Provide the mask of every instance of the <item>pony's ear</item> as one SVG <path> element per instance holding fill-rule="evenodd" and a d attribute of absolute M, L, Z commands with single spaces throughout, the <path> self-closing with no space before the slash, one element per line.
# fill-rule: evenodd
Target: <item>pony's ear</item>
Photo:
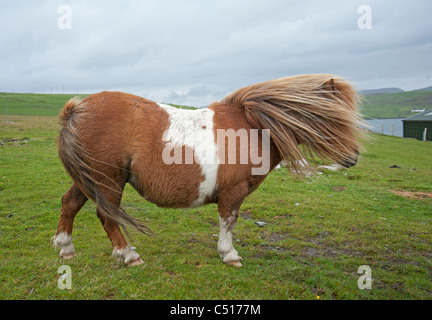
<path fill-rule="evenodd" d="M 335 85 L 334 83 L 334 79 L 332 78 L 322 84 L 321 87 L 324 90 L 329 91 L 335 93 L 336 91 Z"/>

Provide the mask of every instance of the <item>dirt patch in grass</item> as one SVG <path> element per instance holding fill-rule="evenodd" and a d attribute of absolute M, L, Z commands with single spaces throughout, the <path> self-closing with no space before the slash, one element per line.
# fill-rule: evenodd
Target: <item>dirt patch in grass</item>
<path fill-rule="evenodd" d="M 324 258 L 333 257 L 337 257 L 339 252 L 331 248 L 319 248 L 309 247 L 305 247 L 302 251 L 302 255 L 308 257 L 326 257 Z"/>
<path fill-rule="evenodd" d="M 363 256 L 362 252 L 358 250 L 353 248 L 340 246 L 330 245 L 326 245 L 325 243 L 321 242 L 314 241 L 315 246 L 306 246 L 301 250 L 300 257 L 305 258 L 317 257 L 326 258 L 339 258 L 342 256 L 352 257 Z"/>
<path fill-rule="evenodd" d="M 240 217 L 241 217 L 246 220 L 253 220 L 252 213 L 248 211 L 242 211 L 244 212 L 240 212 Z"/>
<path fill-rule="evenodd" d="M 390 190 L 391 193 L 408 198 L 413 199 L 423 199 L 432 198 L 432 192 L 413 192 L 405 190 Z"/>
<path fill-rule="evenodd" d="M 27 138 L 24 138 L 20 139 L 6 139 L 0 140 L 0 145 L 4 146 L 7 145 L 26 145 L 28 143 L 29 139 Z"/>
<path fill-rule="evenodd" d="M 346 188 L 341 186 L 335 186 L 334 185 L 333 190 L 337 192 L 341 192 L 346 190 Z"/>

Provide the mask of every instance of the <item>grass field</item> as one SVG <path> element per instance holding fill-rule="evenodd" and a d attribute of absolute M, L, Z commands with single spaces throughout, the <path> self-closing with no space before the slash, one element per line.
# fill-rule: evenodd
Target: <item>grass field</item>
<path fill-rule="evenodd" d="M 365 117 L 370 118 L 404 118 L 412 115 L 410 111 L 414 107 L 423 107 L 427 109 L 432 108 L 432 91 L 413 91 L 409 92 L 403 92 L 387 94 L 366 95 L 362 104 L 362 112 Z M 57 116 L 64 103 L 69 99 L 76 96 L 83 98 L 88 94 L 82 94 L 78 95 L 72 94 L 41 94 L 19 93 L 0 93 L 0 114 L 7 115 L 28 115 L 51 116 Z M 172 105 L 178 107 L 192 109 L 195 107 Z"/>
<path fill-rule="evenodd" d="M 83 94 L 79 95 L 73 94 L 43 94 L 21 93 L 4 93 L 0 92 L 0 114 L 7 115 L 25 115 L 48 116 L 57 116 L 64 104 L 71 98 L 76 97 L 85 98 L 89 94 Z M 170 104 L 170 105 L 186 109 L 195 109 L 194 107 L 174 105 L 176 104 Z"/>
<path fill-rule="evenodd" d="M 111 245 L 96 215 L 94 203 L 87 203 L 75 219 L 73 238 L 77 256 L 71 260 L 62 260 L 49 242 L 56 230 L 62 196 L 71 183 L 58 159 L 56 145 L 58 126 L 56 117 L 13 115 L 9 112 L 0 119 L 0 299 L 284 299 L 432 299 L 432 143 L 372 134 L 356 167 L 336 172 L 326 171 L 320 176 L 303 181 L 291 176 L 284 169 L 272 172 L 260 187 L 244 201 L 235 231 L 235 245 L 243 259 L 243 268 L 224 266 L 217 253 L 218 215 L 215 205 L 192 209 L 162 209 L 144 200 L 128 185 L 121 203 L 128 213 L 145 221 L 154 232 L 152 237 L 134 233 L 131 242 L 144 260 L 144 265 L 128 268 L 111 258 Z M 68 264 L 72 271 L 72 289 L 58 289 L 58 267 Z M 360 290 L 358 286 L 358 267 L 368 265 L 372 272 L 372 289 Z M 264 227 L 258 227 L 254 221 L 268 222 Z"/>
<path fill-rule="evenodd" d="M 49 116 L 57 116 L 66 101 L 75 96 L 83 98 L 88 95 L 64 94 L 42 94 L 20 93 L 0 93 L 0 114 L 7 115 L 26 115 Z"/>

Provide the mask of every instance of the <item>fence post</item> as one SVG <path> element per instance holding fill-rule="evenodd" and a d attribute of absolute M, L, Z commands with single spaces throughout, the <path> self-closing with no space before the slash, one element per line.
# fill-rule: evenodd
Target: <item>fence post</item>
<path fill-rule="evenodd" d="M 382 135 L 384 135 L 384 124 L 382 124 Z"/>
<path fill-rule="evenodd" d="M 423 139 L 421 140 L 426 141 L 427 129 L 428 128 L 424 128 L 423 135 Z"/>
<path fill-rule="evenodd" d="M 394 136 L 394 133 L 395 125 L 393 122 L 392 131 L 392 136 Z"/>

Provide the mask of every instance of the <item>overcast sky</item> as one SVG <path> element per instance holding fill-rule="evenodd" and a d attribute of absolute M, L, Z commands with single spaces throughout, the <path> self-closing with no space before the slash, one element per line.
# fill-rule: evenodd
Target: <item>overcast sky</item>
<path fill-rule="evenodd" d="M 220 0 L 94 1 L 63 0 L 59 1 L 0 1 L 0 92 L 93 93 L 105 90 L 118 90 L 133 93 L 156 101 L 198 106 L 203 106 L 220 99 L 237 88 L 258 82 L 291 75 L 310 73 L 333 73 L 347 78 L 360 89 L 395 87 L 408 90 L 432 86 L 432 1 L 404 1 L 368 0 L 354 1 Z M 358 8 L 366 4 L 370 9 L 370 15 Z"/>

